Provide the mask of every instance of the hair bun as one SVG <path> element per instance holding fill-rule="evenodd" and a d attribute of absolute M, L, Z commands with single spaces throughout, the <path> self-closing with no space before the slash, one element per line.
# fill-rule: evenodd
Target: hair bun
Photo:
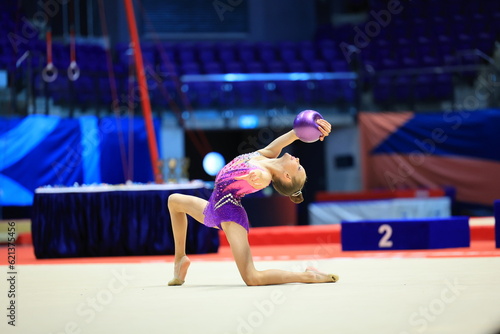
<path fill-rule="evenodd" d="M 289 196 L 289 198 L 293 203 L 298 204 L 304 201 L 304 199 L 301 191 L 299 191 Z"/>

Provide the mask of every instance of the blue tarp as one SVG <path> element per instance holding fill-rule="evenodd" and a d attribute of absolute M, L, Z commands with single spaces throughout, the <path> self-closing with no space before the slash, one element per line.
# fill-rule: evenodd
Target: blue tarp
<path fill-rule="evenodd" d="M 41 186 L 71 186 L 75 184 L 97 184 L 101 183 L 116 184 L 123 183 L 127 180 L 146 183 L 154 180 L 150 161 L 144 120 L 140 118 L 121 118 L 109 117 L 99 119 L 93 116 L 81 117 L 77 119 L 69 119 L 52 116 L 33 115 L 23 118 L 0 118 L 0 206 L 17 206 L 32 205 L 34 190 Z M 156 134 L 159 134 L 159 122 L 155 121 Z"/>

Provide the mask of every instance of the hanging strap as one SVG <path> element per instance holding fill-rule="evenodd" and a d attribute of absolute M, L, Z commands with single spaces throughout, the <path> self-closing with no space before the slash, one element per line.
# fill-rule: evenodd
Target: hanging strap
<path fill-rule="evenodd" d="M 53 65 L 52 58 L 52 36 L 50 28 L 46 33 L 46 47 L 47 63 L 45 67 L 42 71 L 42 78 L 43 78 L 45 82 L 52 82 L 56 80 L 58 75 L 58 71 L 56 67 Z"/>
<path fill-rule="evenodd" d="M 80 70 L 76 61 L 76 45 L 74 28 L 73 25 L 70 29 L 70 64 L 68 67 L 67 71 L 68 79 L 72 81 L 76 81 L 80 76 Z"/>

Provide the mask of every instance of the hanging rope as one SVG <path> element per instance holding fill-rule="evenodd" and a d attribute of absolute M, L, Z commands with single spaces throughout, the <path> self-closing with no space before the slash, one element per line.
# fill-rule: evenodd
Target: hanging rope
<path fill-rule="evenodd" d="M 132 55 L 128 55 L 128 60 L 128 106 L 129 128 L 128 136 L 129 152 L 128 151 L 129 165 L 129 180 L 132 180 L 134 171 L 134 164 L 133 160 L 134 156 L 134 136 L 133 125 L 135 104 L 134 99 L 135 94 L 134 79 L 134 63 Z"/>
<path fill-rule="evenodd" d="M 144 8 L 141 1 L 138 1 L 141 12 L 144 20 L 152 32 L 155 43 L 160 53 L 161 60 L 168 68 L 177 91 L 186 110 L 193 113 L 193 109 L 188 97 L 182 89 L 182 83 L 176 73 L 173 65 L 159 40 L 158 35 L 145 12 Z M 205 134 L 202 130 L 194 130 L 186 132 L 199 153 L 202 157 L 212 151 L 211 146 Z M 165 87 L 163 85 L 159 85 L 161 93 L 168 102 L 169 106 L 174 112 L 181 126 L 186 130 L 185 122 L 182 116 L 182 110 L 172 98 Z"/>
<path fill-rule="evenodd" d="M 67 70 L 68 79 L 72 81 L 77 81 L 80 76 L 80 70 L 76 61 L 76 44 L 74 27 L 72 26 L 71 25 L 70 32 L 70 64 Z"/>
<path fill-rule="evenodd" d="M 112 99 L 112 107 L 115 117 L 117 125 L 118 131 L 117 131 L 119 142 L 121 160 L 122 164 L 123 174 L 124 179 L 127 180 L 128 172 L 128 167 L 126 158 L 125 147 L 121 122 L 119 109 L 118 107 L 119 101 L 117 91 L 116 82 L 109 42 L 109 37 L 107 27 L 107 23 L 105 15 L 105 11 L 104 7 L 103 0 L 99 0 L 99 13 L 101 26 L 105 43 L 106 57 L 108 72 L 108 76 L 110 87 Z"/>
<path fill-rule="evenodd" d="M 125 8 L 127 16 L 128 26 L 134 52 L 134 57 L 140 96 L 140 100 L 147 133 L 148 145 L 153 173 L 156 183 L 163 183 L 163 179 L 159 159 L 158 149 L 152 115 L 147 83 L 145 77 L 145 73 L 143 64 L 142 51 L 140 47 L 140 43 L 132 0 L 124 0 Z"/>
<path fill-rule="evenodd" d="M 58 71 L 56 67 L 53 65 L 52 58 L 52 36 L 50 28 L 49 28 L 46 33 L 46 49 L 47 63 L 45 67 L 42 71 L 42 77 L 44 81 L 50 83 L 56 80 L 58 75 Z"/>

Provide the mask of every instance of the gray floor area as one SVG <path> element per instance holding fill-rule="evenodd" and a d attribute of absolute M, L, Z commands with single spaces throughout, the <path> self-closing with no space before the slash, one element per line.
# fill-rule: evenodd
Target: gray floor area
<path fill-rule="evenodd" d="M 339 274 L 340 282 L 333 284 L 295 284 L 260 287 L 245 287 L 233 262 L 192 262 L 185 286 L 169 287 L 165 284 L 171 277 L 172 263 L 51 265 L 32 265 L 18 266 L 16 294 L 16 327 L 9 326 L 4 314 L 0 327 L 2 333 L 209 333 L 225 334 L 240 333 L 360 333 L 411 334 L 415 333 L 492 334 L 500 330 L 500 258 L 419 259 L 331 259 L 327 260 L 283 262 L 257 262 L 258 269 L 304 270 L 307 265 L 315 265 L 322 270 Z M 5 313 L 8 283 L 4 277 L 1 281 L 2 307 Z"/>

